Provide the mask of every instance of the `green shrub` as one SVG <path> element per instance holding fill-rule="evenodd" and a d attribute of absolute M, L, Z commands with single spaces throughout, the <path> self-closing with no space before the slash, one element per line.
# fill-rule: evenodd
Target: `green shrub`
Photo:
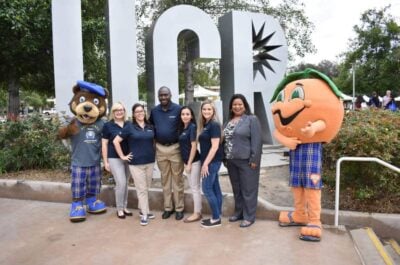
<path fill-rule="evenodd" d="M 0 173 L 31 169 L 49 169 L 63 167 L 67 166 L 69 162 L 69 150 L 57 139 L 58 121 L 45 120 L 38 115 L 36 115 L 23 120 L 14 122 L 7 122 L 0 125 L 0 147 L 2 151 L 0 154 Z"/>
<path fill-rule="evenodd" d="M 335 187 L 336 162 L 339 158 L 344 156 L 363 157 L 375 157 L 400 168 L 400 112 L 394 112 L 379 110 L 370 110 L 368 111 L 356 111 L 345 114 L 345 118 L 341 129 L 337 137 L 329 144 L 324 145 L 324 168 L 325 184 Z M 365 200 L 376 200 L 382 198 L 400 198 L 400 174 L 374 162 L 349 162 L 345 161 L 341 163 L 341 189 L 344 188 L 352 190 L 354 199 Z"/>

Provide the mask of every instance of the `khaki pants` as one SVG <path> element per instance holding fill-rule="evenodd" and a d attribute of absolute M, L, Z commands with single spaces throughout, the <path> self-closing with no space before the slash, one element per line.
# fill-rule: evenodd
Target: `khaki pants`
<path fill-rule="evenodd" d="M 200 160 L 193 163 L 192 162 L 192 167 L 190 173 L 187 174 L 187 176 L 188 182 L 192 192 L 194 205 L 194 213 L 201 213 L 202 209 L 202 198 L 200 184 L 200 175 L 201 165 Z"/>
<path fill-rule="evenodd" d="M 179 145 L 178 143 L 174 144 L 170 146 L 164 146 L 158 143 L 156 145 L 156 156 L 157 162 L 161 175 L 164 203 L 164 208 L 166 211 L 170 211 L 174 210 L 178 212 L 183 211 L 184 207 L 184 184 L 183 171 L 184 167 L 180 152 Z"/>
<path fill-rule="evenodd" d="M 148 191 L 151 185 L 152 177 L 153 175 L 154 163 L 148 163 L 150 164 L 138 165 L 128 165 L 135 184 L 138 200 L 138 207 L 145 216 L 150 212 L 149 208 Z"/>

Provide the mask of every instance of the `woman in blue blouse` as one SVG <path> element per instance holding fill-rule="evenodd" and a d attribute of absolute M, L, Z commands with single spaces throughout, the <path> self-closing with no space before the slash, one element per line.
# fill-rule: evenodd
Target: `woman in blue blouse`
<path fill-rule="evenodd" d="M 180 123 L 178 124 L 179 138 L 179 144 L 182 157 L 184 164 L 184 169 L 188 179 L 189 185 L 192 191 L 194 206 L 194 211 L 192 215 L 184 220 L 185 223 L 188 223 L 198 221 L 202 218 L 201 211 L 202 207 L 200 185 L 200 158 L 199 153 L 197 149 L 197 128 L 194 113 L 190 107 L 185 106 L 181 108 L 180 115 Z"/>
<path fill-rule="evenodd" d="M 117 214 L 118 218 L 125 218 L 126 215 L 131 217 L 132 213 L 127 209 L 128 189 L 128 184 L 130 175 L 128 165 L 128 163 L 120 158 L 115 149 L 113 143 L 114 138 L 121 133 L 122 129 L 127 125 L 126 117 L 127 118 L 125 107 L 120 101 L 112 106 L 109 118 L 110 119 L 104 126 L 102 132 L 102 156 L 105 169 L 106 170 L 112 173 L 116 184 L 115 191 Z M 129 154 L 127 141 L 121 141 L 122 154 Z"/>
<path fill-rule="evenodd" d="M 150 219 L 154 219 L 154 215 L 150 213 L 149 208 L 148 191 L 151 185 L 155 160 L 154 131 L 153 126 L 147 121 L 143 104 L 133 104 L 132 111 L 132 123 L 122 130 L 121 134 L 115 137 L 114 141 L 115 149 L 122 159 L 129 162 L 129 168 L 134 180 L 138 198 L 141 218 L 140 223 L 142 225 L 147 225 Z M 123 155 L 120 143 L 127 139 L 130 153 L 127 155 Z"/>
<path fill-rule="evenodd" d="M 202 226 L 206 228 L 216 227 L 221 225 L 222 195 L 218 177 L 218 172 L 222 163 L 223 153 L 221 142 L 221 125 L 218 121 L 216 109 L 212 101 L 206 100 L 201 105 L 198 132 L 198 139 L 200 146 L 200 152 L 201 170 L 200 174 L 202 178 L 202 187 L 204 194 L 208 201 L 212 212 L 212 219 L 202 219 Z"/>

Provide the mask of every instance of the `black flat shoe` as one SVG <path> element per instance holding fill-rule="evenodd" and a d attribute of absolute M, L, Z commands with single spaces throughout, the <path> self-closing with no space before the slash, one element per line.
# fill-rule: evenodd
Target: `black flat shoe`
<path fill-rule="evenodd" d="M 255 221 L 251 221 L 243 220 L 240 225 L 241 228 L 246 228 L 251 226 L 254 222 Z"/>
<path fill-rule="evenodd" d="M 228 218 L 229 222 L 236 222 L 244 219 L 243 218 L 242 216 L 234 216 L 236 215 L 232 216 Z"/>
<path fill-rule="evenodd" d="M 162 219 L 167 219 L 175 212 L 173 211 L 164 211 L 162 215 Z"/>
<path fill-rule="evenodd" d="M 133 214 L 133 213 L 125 209 L 123 211 L 124 215 L 128 216 L 132 216 Z"/>
<path fill-rule="evenodd" d="M 117 211 L 117 217 L 121 219 L 125 219 L 125 215 L 123 211 Z"/>
<path fill-rule="evenodd" d="M 176 212 L 175 219 L 178 220 L 182 220 L 184 216 L 183 212 Z"/>

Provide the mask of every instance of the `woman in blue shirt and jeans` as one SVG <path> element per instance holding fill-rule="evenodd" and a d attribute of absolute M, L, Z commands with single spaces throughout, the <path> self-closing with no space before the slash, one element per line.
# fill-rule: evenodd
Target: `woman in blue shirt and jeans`
<path fill-rule="evenodd" d="M 201 114 L 199 119 L 198 138 L 200 145 L 200 152 L 201 170 L 200 174 L 202 178 L 202 186 L 203 192 L 209 203 L 212 213 L 212 219 L 203 219 L 201 225 L 206 228 L 216 227 L 221 225 L 222 195 L 218 177 L 218 172 L 222 163 L 223 153 L 221 142 L 221 125 L 218 121 L 216 109 L 212 101 L 207 100 L 202 103 L 200 110 Z"/>

